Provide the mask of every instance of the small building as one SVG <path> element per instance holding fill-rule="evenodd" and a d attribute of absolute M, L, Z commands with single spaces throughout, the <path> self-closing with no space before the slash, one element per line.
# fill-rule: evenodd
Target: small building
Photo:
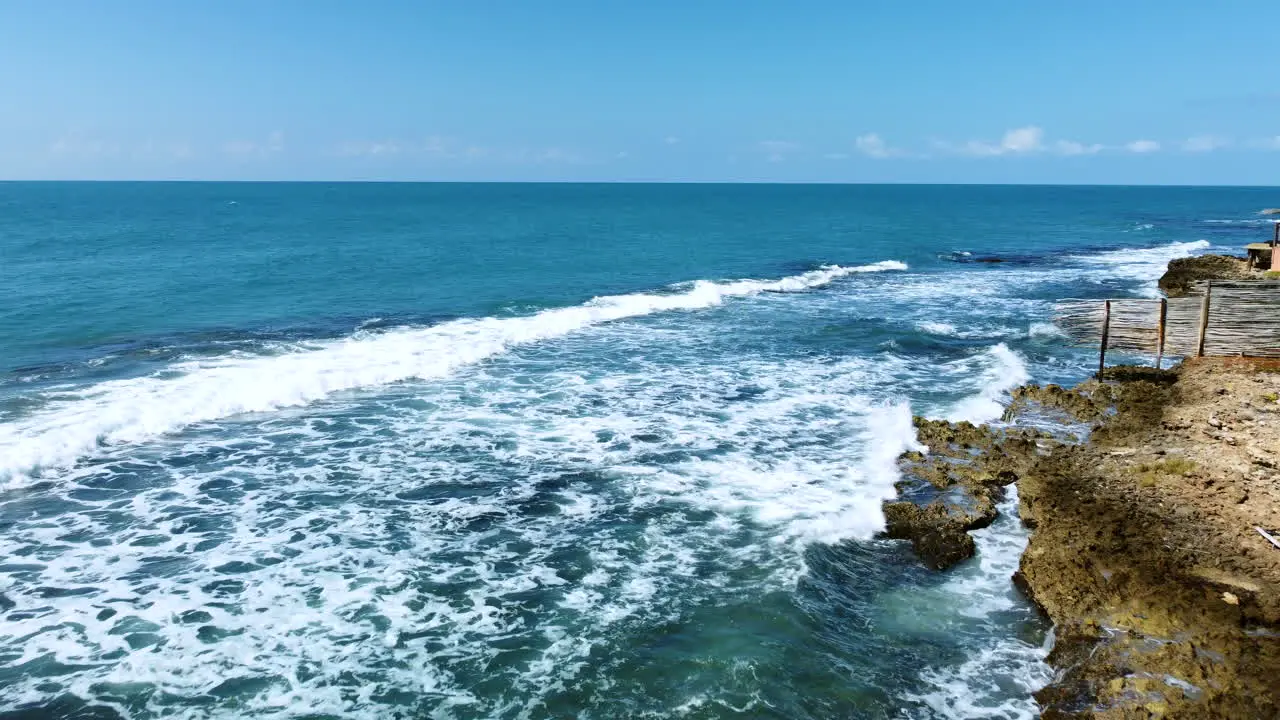
<path fill-rule="evenodd" d="M 1280 243 L 1280 220 L 1274 223 L 1273 239 L 1269 242 L 1253 243 L 1246 246 L 1248 268 L 1269 269 L 1273 271 L 1280 271 L 1280 261 L 1275 250 Z"/>

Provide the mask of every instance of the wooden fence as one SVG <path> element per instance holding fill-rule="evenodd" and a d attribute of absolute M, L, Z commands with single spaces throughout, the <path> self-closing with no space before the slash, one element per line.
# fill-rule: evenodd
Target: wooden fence
<path fill-rule="evenodd" d="M 1108 348 L 1150 353 L 1156 356 L 1157 368 L 1165 356 L 1235 356 L 1280 357 L 1280 281 L 1208 281 L 1194 284 L 1187 296 L 1163 299 L 1065 300 L 1055 306 L 1054 321 L 1076 345 L 1100 345 L 1099 372 L 1105 367 L 1105 355 Z"/>

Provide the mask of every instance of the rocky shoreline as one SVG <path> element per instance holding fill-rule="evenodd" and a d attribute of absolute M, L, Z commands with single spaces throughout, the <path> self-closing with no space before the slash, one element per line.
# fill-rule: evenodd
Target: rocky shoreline
<path fill-rule="evenodd" d="M 1019 482 L 1022 521 L 1033 529 L 1016 581 L 1055 623 L 1057 643 L 1048 661 L 1060 671 L 1054 683 L 1037 694 L 1047 716 L 1264 718 L 1280 716 L 1280 552 L 1253 528 L 1280 528 L 1280 478 L 1275 462 L 1280 455 L 1280 364 L 1209 359 L 1186 363 L 1169 373 L 1142 372 L 1120 377 L 1104 386 L 1086 383 L 1078 392 L 1108 402 L 1114 411 L 1097 424 L 1087 443 L 1057 447 L 1042 457 Z"/>
<path fill-rule="evenodd" d="M 1193 257 L 1177 259 L 1170 262 L 1166 272 L 1159 280 L 1159 288 L 1170 297 L 1180 297 L 1188 294 L 1193 283 L 1202 280 L 1243 280 L 1262 276 L 1262 270 L 1250 270 L 1245 259 L 1227 255 L 1203 255 Z"/>
<path fill-rule="evenodd" d="M 1047 661 L 1056 669 L 1055 681 L 1035 694 L 1045 718 L 1280 718 L 1280 551 L 1254 528 L 1280 532 L 1280 361 L 1207 358 L 1187 361 L 1172 370 L 1109 368 L 1104 382 L 1089 380 L 1073 389 L 1028 385 L 1016 390 L 1002 423 L 985 426 L 916 418 L 917 437 L 930 451 L 900 457 L 899 499 L 885 504 L 886 537 L 909 539 L 924 564 L 943 570 L 975 554 L 968 531 L 991 524 L 1007 485 L 1017 482 L 1022 520 L 1032 533 L 1014 582 L 1055 624 L 1055 643 Z M 1197 267 L 1225 264 L 1210 259 Z"/>
<path fill-rule="evenodd" d="M 1033 531 L 1014 582 L 1054 621 L 1056 641 L 1048 660 L 1058 671 L 1054 682 L 1036 694 L 1046 717 L 1184 717 L 1251 718 L 1280 717 L 1280 552 L 1253 528 L 1280 530 L 1280 363 L 1205 358 L 1162 373 L 1148 368 L 1113 368 L 1104 384 L 1092 379 L 1076 388 L 1026 386 L 1016 391 L 1003 425 L 992 427 L 917 418 L 917 432 L 930 453 L 908 453 L 900 458 L 902 499 L 886 504 L 887 536 L 911 540 L 922 561 L 943 570 L 975 553 L 968 531 L 991 524 L 1007 484 L 1018 482 L 1021 520 Z M 1089 428 L 1088 440 L 1017 425 L 1029 418 Z"/>

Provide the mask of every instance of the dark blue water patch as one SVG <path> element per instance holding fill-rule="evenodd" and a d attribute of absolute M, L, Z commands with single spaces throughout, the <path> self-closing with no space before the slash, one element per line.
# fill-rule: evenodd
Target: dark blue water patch
<path fill-rule="evenodd" d="M 965 251 L 938 254 L 939 258 L 950 262 L 997 269 L 1002 266 L 1031 266 L 1043 263 L 1047 259 L 1043 256 L 1027 254 L 1013 254 L 991 255 Z"/>
<path fill-rule="evenodd" d="M 26 703 L 24 707 L 8 710 L 0 710 L 0 720 L 123 720 L 124 716 L 115 709 L 107 706 L 91 703 L 69 693 L 53 696 L 50 700 L 34 703 Z M 61 685 L 53 685 L 45 690 L 51 694 L 61 691 Z"/>
<path fill-rule="evenodd" d="M 89 586 L 66 587 L 50 586 L 38 586 L 31 591 L 31 596 L 43 599 L 48 599 L 95 595 L 101 592 L 100 588 Z"/>
<path fill-rule="evenodd" d="M 478 500 L 497 497 L 508 490 L 509 484 L 500 480 L 496 480 L 486 475 L 474 474 L 467 477 L 455 480 L 429 479 L 417 487 L 396 493 L 397 499 L 408 502 L 422 502 L 433 504 L 462 499 Z"/>
<path fill-rule="evenodd" d="M 593 652 L 586 679 L 598 675 L 624 679 L 610 684 L 608 694 L 595 692 L 584 702 L 576 688 L 555 693 L 548 701 L 549 716 L 556 716 L 555 708 L 581 707 L 585 702 L 599 711 L 621 715 L 663 711 L 699 697 L 718 700 L 693 712 L 692 717 L 719 717 L 733 707 L 753 717 L 806 718 L 831 717 L 889 717 L 894 689 L 909 681 L 922 664 L 936 660 L 938 647 L 893 638 L 895 657 L 887 658 L 878 651 L 873 661 L 865 652 L 874 604 L 878 595 L 930 577 L 901 543 L 842 543 L 836 546 L 816 545 L 805 554 L 809 570 L 795 593 L 774 591 L 749 600 L 728 593 L 665 622 L 631 628 L 625 654 L 609 646 Z M 830 691 L 815 695 L 806 688 L 826 687 Z"/>
<path fill-rule="evenodd" d="M 254 327 L 218 327 L 146 337 L 123 337 L 85 345 L 50 349 L 46 361 L 0 370 L 0 389 L 13 385 L 23 389 L 44 388 L 71 380 L 96 381 L 136 376 L 182 361 L 218 358 L 237 352 L 253 355 L 274 354 L 279 346 L 338 339 L 358 332 L 375 333 L 410 327 L 429 327 L 461 319 L 458 314 L 389 312 L 367 317 L 348 317 L 306 318 Z"/>
<path fill-rule="evenodd" d="M 931 586 L 945 582 L 946 577 L 923 566 L 907 542 L 883 540 L 860 541 L 848 540 L 830 544 L 813 544 L 807 548 L 804 555 L 807 571 L 800 581 L 799 588 L 802 598 L 807 598 L 803 605 L 813 610 L 827 606 L 866 610 L 878 595 L 906 586 Z"/>
<path fill-rule="evenodd" d="M 7 532 L 19 522 L 28 522 L 34 519 L 46 519 L 68 514 L 86 513 L 94 509 L 93 505 L 82 504 L 63 497 L 50 496 L 30 487 L 11 490 L 0 496 L 4 501 L 0 503 L 0 532 Z"/>
<path fill-rule="evenodd" d="M 930 571 L 920 563 L 905 541 L 881 541 L 865 543 L 847 542 L 829 546 L 815 546 L 805 555 L 809 571 L 798 586 L 796 601 L 816 625 L 815 635 L 828 654 L 850 669 L 859 678 L 877 688 L 912 687 L 919 682 L 919 669 L 928 666 L 944 666 L 964 661 L 972 650 L 974 638 L 956 628 L 944 629 L 926 621 L 916 628 L 881 627 L 880 619 L 886 609 L 894 608 L 884 598 L 908 597 L 913 593 L 937 588 L 949 581 L 949 574 Z M 873 663 L 863 665 L 864 648 L 870 646 L 886 649 Z M 939 600 L 962 604 L 970 601 L 962 595 L 938 593 Z M 1029 630 L 1032 637 L 1042 637 L 1045 627 L 1041 623 Z M 1025 613 L 1011 618 L 1012 627 L 1025 624 Z M 887 698 L 880 709 L 894 701 Z"/>
<path fill-rule="evenodd" d="M 133 583 L 142 583 L 158 577 L 175 577 L 201 565 L 189 555 L 158 555 L 140 558 L 140 567 L 121 577 L 127 581 Z"/>
<path fill-rule="evenodd" d="M 965 337 L 954 335 L 943 335 L 919 332 L 909 332 L 904 329 L 886 330 L 876 335 L 881 338 L 878 345 L 891 350 L 894 355 L 912 357 L 926 357 L 935 359 L 939 362 L 950 362 L 972 357 L 975 351 L 985 349 L 1006 339 L 997 333 L 990 336 Z"/>

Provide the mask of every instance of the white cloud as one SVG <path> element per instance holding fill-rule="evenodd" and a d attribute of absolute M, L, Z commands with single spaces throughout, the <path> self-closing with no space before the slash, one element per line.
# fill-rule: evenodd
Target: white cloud
<path fill-rule="evenodd" d="M 972 140 L 959 147 L 944 146 L 955 150 L 961 153 L 976 156 L 998 156 L 1012 154 L 1028 154 L 1043 150 L 1043 130 L 1037 126 L 1028 126 L 1024 127 L 1008 130 L 997 144 L 984 141 Z"/>
<path fill-rule="evenodd" d="M 1273 151 L 1280 151 L 1280 135 L 1272 137 L 1260 139 L 1249 144 L 1252 146 L 1262 150 Z"/>
<path fill-rule="evenodd" d="M 377 140 L 354 140 L 341 143 L 333 150 L 337 155 L 347 157 L 389 158 L 394 157 L 421 157 L 444 160 L 476 160 L 490 156 L 491 148 L 477 145 L 463 145 L 454 139 L 443 136 L 434 135 L 418 140 L 389 139 Z"/>
<path fill-rule="evenodd" d="M 431 135 L 419 144 L 415 144 L 411 146 L 413 149 L 434 157 L 447 158 L 453 158 L 456 154 L 456 144 L 452 139 L 438 135 Z"/>
<path fill-rule="evenodd" d="M 1131 153 L 1150 153 L 1157 152 L 1162 148 L 1159 142 L 1148 140 L 1135 140 L 1125 145 L 1124 148 Z"/>
<path fill-rule="evenodd" d="M 148 140 L 141 147 L 142 154 L 152 158 L 175 160 L 188 160 L 197 154 L 189 142 L 159 142 Z"/>
<path fill-rule="evenodd" d="M 663 143 L 667 145 L 675 145 L 681 142 L 681 138 L 674 136 L 668 136 L 663 139 Z"/>
<path fill-rule="evenodd" d="M 758 142 L 758 148 L 765 153 L 769 162 L 781 162 L 785 160 L 787 155 L 799 149 L 799 145 L 790 141 L 772 140 Z"/>
<path fill-rule="evenodd" d="M 63 157 L 113 157 L 121 154 L 123 149 L 120 143 L 116 142 L 106 141 L 77 132 L 71 132 L 57 139 L 49 147 L 49 152 L 53 155 Z"/>
<path fill-rule="evenodd" d="M 999 147 L 1004 151 L 1012 153 L 1026 153 L 1038 151 L 1043 147 L 1043 130 L 1035 125 L 1022 128 L 1014 129 L 1006 132 Z"/>
<path fill-rule="evenodd" d="M 150 137 L 133 142 L 124 142 L 104 139 L 78 131 L 72 131 L 58 138 L 47 146 L 47 153 L 55 160 L 72 160 L 117 159 L 149 163 L 164 162 L 182 162 L 195 157 L 197 153 L 192 144 L 186 141 L 158 140 Z"/>
<path fill-rule="evenodd" d="M 1029 155 L 1046 153 L 1064 156 L 1094 155 L 1108 149 L 1104 145 L 1097 143 L 1086 143 L 1073 140 L 1060 139 L 1050 142 L 1046 140 L 1044 131 L 1041 127 L 1033 125 L 1007 130 L 998 142 L 972 140 L 959 146 L 944 142 L 934 142 L 939 149 L 976 157 L 990 157 L 1012 155 Z"/>
<path fill-rule="evenodd" d="M 1100 144 L 1083 144 L 1075 141 L 1059 140 L 1053 146 L 1054 150 L 1059 154 L 1068 156 L 1087 155 L 1091 155 L 1100 152 L 1104 147 Z"/>
<path fill-rule="evenodd" d="M 263 141 L 238 139 L 223 143 L 221 149 L 224 154 L 239 158 L 262 157 L 281 152 L 284 148 L 284 134 L 279 131 L 274 131 Z"/>
<path fill-rule="evenodd" d="M 244 140 L 235 140 L 225 142 L 222 146 L 222 152 L 229 155 L 242 156 L 246 156 L 254 153 L 259 149 L 256 142 Z"/>
<path fill-rule="evenodd" d="M 369 156 L 373 157 L 382 156 L 392 156 L 401 154 L 404 150 L 402 144 L 394 140 L 384 141 L 351 141 L 341 144 L 337 150 L 337 154 L 348 157 Z"/>
<path fill-rule="evenodd" d="M 888 146 L 882 138 L 876 133 L 870 133 L 859 136 L 855 140 L 855 148 L 861 153 L 869 157 L 881 159 L 898 156 L 902 154 L 898 149 Z"/>
<path fill-rule="evenodd" d="M 586 164 L 589 160 L 576 150 L 552 146 L 554 147 L 526 147 L 502 152 L 495 158 L 500 161 L 527 164 L 574 165 Z"/>
<path fill-rule="evenodd" d="M 1230 140 L 1218 136 L 1210 135 L 1201 135 L 1189 138 L 1182 143 L 1182 149 L 1187 152 L 1210 152 L 1230 146 Z"/>
<path fill-rule="evenodd" d="M 195 156 L 195 149 L 188 142 L 165 142 L 149 139 L 137 147 L 135 154 L 149 160 L 160 160 L 183 161 L 188 160 Z"/>
<path fill-rule="evenodd" d="M 534 154 L 534 158 L 537 162 L 557 164 L 581 164 L 584 160 L 580 154 L 574 151 L 552 146 Z"/>

